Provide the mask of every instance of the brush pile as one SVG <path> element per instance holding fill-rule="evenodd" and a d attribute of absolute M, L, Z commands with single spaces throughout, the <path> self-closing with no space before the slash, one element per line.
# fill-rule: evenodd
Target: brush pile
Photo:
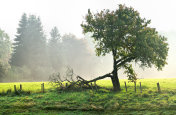
<path fill-rule="evenodd" d="M 74 75 L 73 69 L 72 69 L 68 67 L 66 72 L 65 76 L 62 77 L 60 73 L 56 73 L 52 74 L 49 78 L 50 83 L 55 86 L 56 86 L 58 90 L 62 91 L 62 90 L 66 91 L 73 90 L 80 90 L 89 89 L 96 90 L 102 87 L 98 86 L 97 87 L 96 80 L 94 81 L 88 81 L 81 77 L 75 74 Z"/>

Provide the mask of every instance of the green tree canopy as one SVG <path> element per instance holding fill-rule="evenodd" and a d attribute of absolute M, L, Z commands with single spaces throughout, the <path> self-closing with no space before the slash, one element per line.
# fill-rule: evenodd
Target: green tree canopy
<path fill-rule="evenodd" d="M 8 66 L 9 64 L 9 60 L 11 56 L 12 49 L 11 48 L 11 42 L 7 33 L 6 33 L 2 30 L 0 28 L 0 64 L 2 64 L 4 66 Z"/>
<path fill-rule="evenodd" d="M 120 85 L 117 72 L 120 68 L 124 68 L 128 70 L 130 70 L 132 75 L 135 75 L 134 71 L 132 71 L 132 67 L 129 62 L 134 62 L 138 63 L 143 67 L 152 67 L 153 64 L 159 71 L 163 68 L 165 64 L 167 64 L 166 60 L 168 53 L 168 45 L 166 37 L 159 35 L 155 28 L 148 27 L 151 21 L 144 18 L 141 18 L 139 12 L 138 12 L 131 7 L 127 7 L 124 5 L 119 5 L 118 9 L 114 11 L 107 10 L 103 10 L 95 14 L 94 14 L 89 10 L 88 9 L 88 14 L 86 15 L 85 20 L 81 25 L 84 33 L 91 32 L 92 34 L 92 38 L 94 39 L 95 43 L 96 53 L 98 56 L 103 55 L 103 56 L 107 54 L 108 53 L 112 53 L 113 59 L 113 70 L 111 73 L 107 74 L 104 76 L 102 76 L 102 78 L 107 77 L 111 77 L 112 82 L 113 84 L 114 90 L 120 90 Z"/>
<path fill-rule="evenodd" d="M 4 31 L 0 29 L 0 82 L 2 79 L 3 76 L 4 78 L 6 70 L 10 67 L 9 64 L 9 58 L 10 60 L 12 50 L 11 49 L 11 44 L 8 34 L 4 32 Z"/>

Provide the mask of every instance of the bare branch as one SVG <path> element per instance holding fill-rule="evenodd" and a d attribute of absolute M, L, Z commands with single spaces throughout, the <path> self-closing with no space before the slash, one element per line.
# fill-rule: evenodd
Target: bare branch
<path fill-rule="evenodd" d="M 108 77 L 112 77 L 112 75 L 111 74 L 113 73 L 107 73 L 109 74 L 106 74 L 102 76 L 100 76 L 92 80 L 86 82 L 88 82 L 88 83 L 97 81 L 98 80 L 104 79 L 104 78 Z"/>

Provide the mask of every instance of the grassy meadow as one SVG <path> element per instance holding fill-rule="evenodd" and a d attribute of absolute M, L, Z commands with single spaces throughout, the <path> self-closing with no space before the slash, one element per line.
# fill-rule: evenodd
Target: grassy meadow
<path fill-rule="evenodd" d="M 25 91 L 30 91 L 32 93 L 36 93 L 41 91 L 41 84 L 44 83 L 45 85 L 44 86 L 46 90 L 52 89 L 54 87 L 52 85 L 47 82 L 14 82 L 12 83 L 0 83 L 0 93 L 5 92 L 9 89 L 11 89 L 14 93 L 14 85 L 16 85 L 16 88 L 19 89 L 20 89 L 20 83 L 22 86 L 22 90 Z"/>
<path fill-rule="evenodd" d="M 16 115 L 20 114 L 29 115 L 53 115 L 57 114 L 66 115 L 97 115 L 101 114 L 102 115 L 116 115 L 120 114 L 124 115 L 132 114 L 136 115 L 137 114 L 155 115 L 159 114 L 164 115 L 172 115 L 176 114 L 176 79 L 139 79 L 137 82 L 137 92 L 134 91 L 134 83 L 128 83 L 126 80 L 120 80 L 122 91 L 120 92 L 114 92 L 104 89 L 99 89 L 98 91 L 92 90 L 74 91 L 60 92 L 56 91 L 54 87 L 50 84 L 48 82 L 44 82 L 45 84 L 45 93 L 41 93 L 41 85 L 43 82 L 33 82 L 11 83 L 0 83 L 0 114 L 5 115 L 12 114 Z M 13 89 L 14 85 L 16 85 L 18 90 L 21 83 L 23 87 L 23 91 L 30 91 L 30 93 L 23 94 L 19 95 L 16 95 L 13 93 L 2 95 L 9 89 Z M 109 88 L 113 88 L 110 80 L 101 80 L 97 82 L 97 85 L 102 86 Z M 161 91 L 162 92 L 158 93 L 157 88 L 157 82 L 160 82 Z M 140 92 L 139 87 L 139 82 L 143 83 L 142 84 L 142 93 Z M 124 82 L 125 81 L 127 82 L 127 91 L 126 93 Z"/>

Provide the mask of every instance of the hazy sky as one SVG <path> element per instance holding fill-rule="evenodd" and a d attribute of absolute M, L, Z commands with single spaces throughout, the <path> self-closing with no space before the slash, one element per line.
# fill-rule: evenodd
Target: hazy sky
<path fill-rule="evenodd" d="M 176 58 L 176 30 L 176 1 L 174 0 L 0 0 L 0 28 L 6 31 L 10 36 L 13 40 L 16 33 L 16 29 L 23 13 L 34 14 L 40 17 L 47 36 L 53 26 L 57 26 L 61 34 L 68 33 L 73 33 L 78 37 L 83 38 L 84 36 L 81 29 L 80 25 L 83 20 L 83 18 L 87 12 L 89 8 L 94 12 L 100 11 L 102 9 L 107 9 L 107 8 L 112 10 L 117 8 L 119 3 L 128 5 L 126 6 L 131 6 L 140 12 L 141 16 L 147 19 L 151 19 L 151 27 L 157 28 L 157 30 L 168 38 L 170 50 L 169 49 L 168 65 L 165 67 L 163 72 L 158 72 L 152 69 L 147 69 L 146 71 L 138 70 L 140 75 L 143 77 L 151 76 L 154 77 L 158 76 L 163 77 L 176 77 L 176 70 L 175 72 L 176 64 L 175 60 Z"/>
<path fill-rule="evenodd" d="M 33 14 L 37 15 L 41 17 L 42 23 L 46 32 L 50 31 L 53 26 L 57 26 L 62 34 L 65 33 L 72 33 L 78 36 L 79 37 L 83 37 L 82 32 L 80 25 L 83 20 L 83 18 L 87 12 L 89 8 L 94 12 L 99 11 L 102 9 L 107 9 L 107 8 L 112 10 L 117 8 L 118 4 L 123 3 L 121 4 L 126 4 L 127 6 L 131 6 L 133 7 L 140 12 L 141 16 L 152 20 L 152 24 L 151 25 L 156 28 L 157 28 L 158 31 L 176 31 L 176 17 L 175 13 L 176 9 L 175 4 L 176 6 L 176 1 L 174 0 L 1 0 L 0 5 L 1 3 L 0 10 L 0 27 L 10 34 L 12 38 L 16 32 L 16 28 L 18 27 L 18 23 L 21 17 L 21 16 L 24 12 L 28 14 Z"/>

